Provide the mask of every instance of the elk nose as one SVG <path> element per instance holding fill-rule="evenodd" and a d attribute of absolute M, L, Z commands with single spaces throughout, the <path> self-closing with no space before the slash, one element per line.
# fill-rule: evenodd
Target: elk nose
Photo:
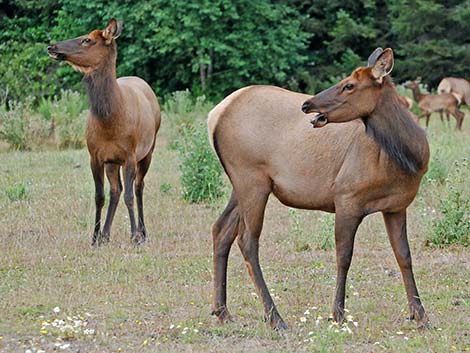
<path fill-rule="evenodd" d="M 302 110 L 306 115 L 310 110 L 311 112 L 313 107 L 314 109 L 314 107 L 310 101 L 305 101 L 303 105 L 302 103 Z"/>
<path fill-rule="evenodd" d="M 301 110 L 305 113 L 307 113 L 309 108 L 310 104 L 307 100 L 306 102 L 304 102 L 301 108 Z"/>
<path fill-rule="evenodd" d="M 56 45 L 54 44 L 49 44 L 49 46 L 47 48 L 48 51 L 50 51 L 54 49 L 56 49 Z"/>

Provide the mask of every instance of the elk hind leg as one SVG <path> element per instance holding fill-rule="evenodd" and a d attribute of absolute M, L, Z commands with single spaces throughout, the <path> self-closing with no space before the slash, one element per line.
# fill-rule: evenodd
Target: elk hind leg
<path fill-rule="evenodd" d="M 228 258 L 231 247 L 238 233 L 240 217 L 238 205 L 234 192 L 233 191 L 230 200 L 225 209 L 212 228 L 213 246 L 213 266 L 214 286 L 212 311 L 212 315 L 216 315 L 220 323 L 224 323 L 233 320 L 227 308 L 226 297 L 227 299 L 227 272 Z"/>
<path fill-rule="evenodd" d="M 92 239 L 92 245 L 95 245 L 98 241 L 98 244 L 101 240 L 102 235 L 101 230 L 101 213 L 105 202 L 104 185 L 104 164 L 92 158 L 91 164 L 91 168 L 94 180 L 95 188 L 95 205 L 96 209 L 94 231 Z"/>
<path fill-rule="evenodd" d="M 122 190 L 122 185 L 120 177 L 120 165 L 111 163 L 106 163 L 106 175 L 110 184 L 110 202 L 108 208 L 105 224 L 103 229 L 103 233 L 102 242 L 108 242 L 110 238 L 111 227 L 117 207 Z"/>
<path fill-rule="evenodd" d="M 263 224 L 264 213 L 270 190 L 264 190 L 259 187 L 256 189 L 244 190 L 243 194 L 245 197 L 241 206 L 241 218 L 239 234 L 237 241 L 246 263 L 250 276 L 254 283 L 263 305 L 266 319 L 272 328 L 278 330 L 286 329 L 287 327 L 280 315 L 276 307 L 270 294 L 263 276 L 259 261 L 259 240 Z"/>

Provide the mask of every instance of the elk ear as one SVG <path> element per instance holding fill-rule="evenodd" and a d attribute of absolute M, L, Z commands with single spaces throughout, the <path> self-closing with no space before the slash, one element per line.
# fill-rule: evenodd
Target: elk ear
<path fill-rule="evenodd" d="M 383 77 L 384 77 L 390 74 L 392 70 L 394 65 L 393 52 L 391 48 L 387 48 L 379 55 L 375 63 L 372 67 L 372 74 L 381 84 Z"/>
<path fill-rule="evenodd" d="M 113 18 L 109 22 L 106 28 L 102 31 L 102 35 L 105 40 L 107 45 L 111 43 L 113 39 L 115 39 L 119 37 L 122 31 L 122 23 L 118 22 L 117 20 Z"/>
<path fill-rule="evenodd" d="M 366 66 L 370 67 L 374 65 L 377 60 L 377 59 L 379 56 L 383 51 L 383 49 L 379 47 L 375 49 L 369 57 L 368 60 L 368 65 Z"/>

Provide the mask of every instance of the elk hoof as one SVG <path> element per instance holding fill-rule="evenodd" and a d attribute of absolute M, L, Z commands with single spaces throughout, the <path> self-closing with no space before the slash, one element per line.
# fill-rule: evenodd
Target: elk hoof
<path fill-rule="evenodd" d="M 110 241 L 110 234 L 103 234 L 100 230 L 100 232 L 94 234 L 92 240 L 92 246 L 100 246 Z"/>
<path fill-rule="evenodd" d="M 136 233 L 131 236 L 132 242 L 133 240 L 134 245 L 140 245 L 146 241 L 146 236 L 145 232 L 139 231 L 136 232 Z"/>
<path fill-rule="evenodd" d="M 283 331 L 288 329 L 288 327 L 283 320 L 277 311 L 277 310 L 271 314 L 270 317 L 270 327 L 276 331 Z"/>
<path fill-rule="evenodd" d="M 226 307 L 222 307 L 220 308 L 212 311 L 211 315 L 213 315 L 217 316 L 218 320 L 221 323 L 219 324 L 224 324 L 230 322 L 234 322 L 234 320 L 233 318 Z"/>
<path fill-rule="evenodd" d="M 280 320 L 274 323 L 272 321 L 270 325 L 273 330 L 278 331 L 284 331 L 288 329 L 288 327 L 286 323 L 281 319 Z"/>

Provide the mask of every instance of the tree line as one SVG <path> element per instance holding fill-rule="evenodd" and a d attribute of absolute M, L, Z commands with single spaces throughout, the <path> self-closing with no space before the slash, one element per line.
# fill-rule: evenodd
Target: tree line
<path fill-rule="evenodd" d="M 470 2 L 466 0 L 219 0 L 189 1 L 185 0 L 111 1 L 102 2 L 67 0 L 17 0 L 0 2 L 0 103 L 10 100 L 23 100 L 26 96 L 52 97 L 65 88 L 81 90 L 80 80 L 70 67 L 51 60 L 46 53 L 47 43 L 67 39 L 87 33 L 93 29 L 104 27 L 112 16 L 124 23 L 124 30 L 118 41 L 118 75 L 137 75 L 148 81 L 160 97 L 178 90 L 189 89 L 197 95 L 203 94 L 215 101 L 240 87 L 252 84 L 272 84 L 298 91 L 313 93 L 325 88 L 360 65 L 364 65 L 369 54 L 377 47 L 393 47 L 396 56 L 395 81 L 400 82 L 421 76 L 423 81 L 435 88 L 443 76 L 470 77 Z"/>

